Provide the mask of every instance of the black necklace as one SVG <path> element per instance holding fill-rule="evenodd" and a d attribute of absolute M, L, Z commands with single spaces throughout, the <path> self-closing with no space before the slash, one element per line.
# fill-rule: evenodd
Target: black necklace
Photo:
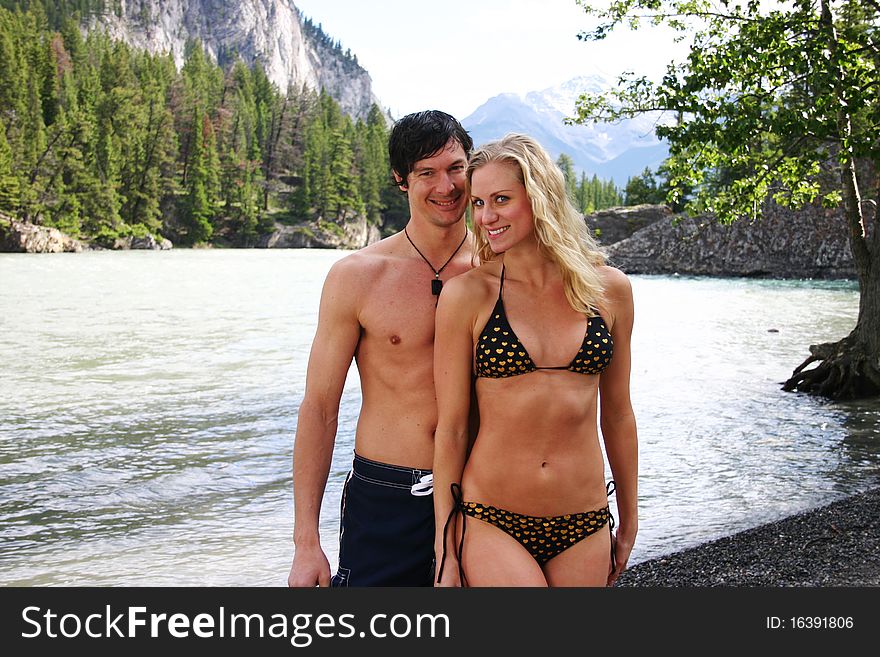
<path fill-rule="evenodd" d="M 458 252 L 466 240 L 468 232 L 466 227 L 464 238 L 446 262 L 439 269 L 435 269 L 431 263 L 418 248 L 409 236 L 405 226 L 404 230 L 405 236 L 416 251 L 431 269 L 434 273 L 435 277 L 431 282 L 431 288 L 432 294 L 436 296 L 440 294 L 443 282 L 440 278 L 440 274 L 454 257 Z"/>

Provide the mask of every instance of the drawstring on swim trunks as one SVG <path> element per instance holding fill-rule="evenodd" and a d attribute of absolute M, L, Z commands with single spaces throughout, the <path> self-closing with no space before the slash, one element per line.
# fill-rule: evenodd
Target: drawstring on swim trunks
<path fill-rule="evenodd" d="M 422 476 L 416 483 L 411 486 L 411 494 L 414 496 L 430 496 L 433 492 L 433 473 L 429 473 Z"/>

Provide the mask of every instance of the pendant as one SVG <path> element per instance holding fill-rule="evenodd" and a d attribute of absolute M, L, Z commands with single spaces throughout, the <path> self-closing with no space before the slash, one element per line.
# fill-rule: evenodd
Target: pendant
<path fill-rule="evenodd" d="M 443 283 L 439 278 L 435 278 L 431 283 L 432 294 L 436 296 L 440 295 Z"/>

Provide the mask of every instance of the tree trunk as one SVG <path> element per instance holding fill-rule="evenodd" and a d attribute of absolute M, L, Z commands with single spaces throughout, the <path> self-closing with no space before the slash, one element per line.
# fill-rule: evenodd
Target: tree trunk
<path fill-rule="evenodd" d="M 838 130 L 842 151 L 839 155 L 841 188 L 845 213 L 850 230 L 850 244 L 859 280 L 860 294 L 858 322 L 850 335 L 836 343 L 828 343 L 810 346 L 811 356 L 795 369 L 791 378 L 783 384 L 783 389 L 789 391 L 797 390 L 836 399 L 854 399 L 880 395 L 880 214 L 875 200 L 871 205 L 870 222 L 866 223 L 855 157 L 851 147 L 852 121 L 843 87 L 846 83 L 844 72 L 838 66 L 837 95 L 840 106 L 838 113 Z M 821 0 L 821 23 L 824 29 L 832 59 L 836 58 L 839 48 L 829 0 Z M 817 360 L 820 365 L 808 370 L 804 368 Z"/>

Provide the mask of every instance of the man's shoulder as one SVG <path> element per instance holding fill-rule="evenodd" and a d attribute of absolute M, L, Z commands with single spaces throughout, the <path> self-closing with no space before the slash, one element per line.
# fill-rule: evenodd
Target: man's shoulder
<path fill-rule="evenodd" d="M 331 276 L 342 279 L 356 281 L 377 276 L 389 265 L 390 257 L 387 245 L 377 242 L 350 253 L 339 260 L 331 267 Z"/>

